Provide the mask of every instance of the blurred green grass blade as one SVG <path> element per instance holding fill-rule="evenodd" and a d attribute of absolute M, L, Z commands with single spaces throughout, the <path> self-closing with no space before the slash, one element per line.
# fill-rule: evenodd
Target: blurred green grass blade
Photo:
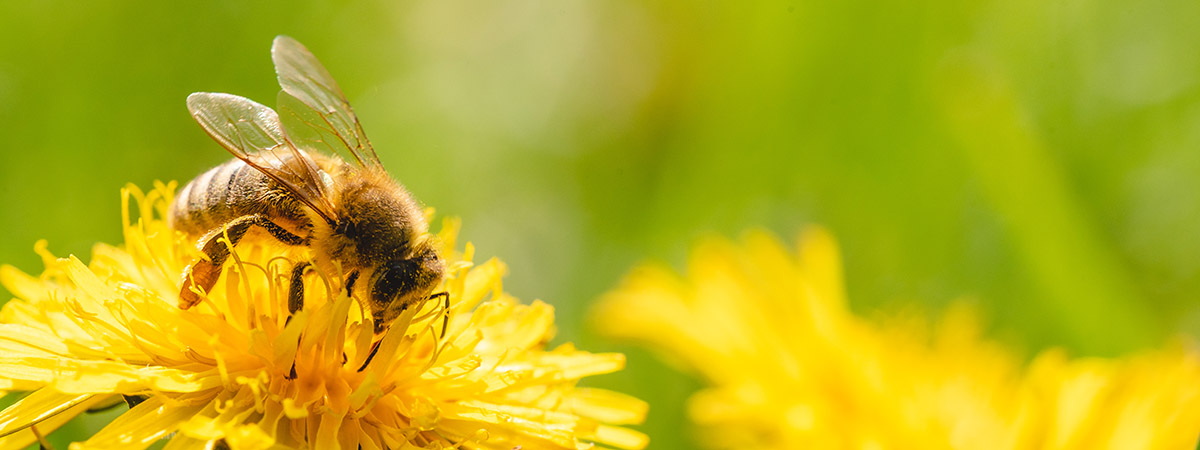
<path fill-rule="evenodd" d="M 1011 236 L 1024 268 L 1047 299 L 1043 304 L 1031 303 L 1030 320 L 1048 321 L 1060 327 L 1066 344 L 1085 353 L 1103 355 L 1120 353 L 1151 344 L 1156 322 L 1114 249 L 1107 245 L 1088 213 L 1075 196 L 1053 157 L 1027 121 L 1018 99 L 997 72 L 964 58 L 947 63 L 940 78 L 940 93 L 945 120 L 990 203 Z"/>

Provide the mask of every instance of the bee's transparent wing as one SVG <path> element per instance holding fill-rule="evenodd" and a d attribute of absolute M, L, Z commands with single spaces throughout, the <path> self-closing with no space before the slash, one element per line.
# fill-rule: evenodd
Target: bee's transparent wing
<path fill-rule="evenodd" d="M 187 97 L 188 108 L 194 118 L 210 136 L 238 158 L 267 175 L 294 194 L 295 198 L 305 203 L 330 223 L 334 223 L 337 218 L 332 205 L 327 196 L 326 183 L 317 165 L 310 157 L 291 142 L 282 127 L 278 115 L 270 108 L 240 96 L 221 93 L 193 93 Z"/>
<path fill-rule="evenodd" d="M 272 48 L 272 56 L 279 83 L 282 88 L 277 106 L 288 133 L 294 141 L 301 144 L 306 148 L 319 148 L 343 155 L 348 152 L 360 166 L 383 166 L 376 154 L 343 92 L 322 64 L 299 42 L 287 36 L 276 36 Z"/>

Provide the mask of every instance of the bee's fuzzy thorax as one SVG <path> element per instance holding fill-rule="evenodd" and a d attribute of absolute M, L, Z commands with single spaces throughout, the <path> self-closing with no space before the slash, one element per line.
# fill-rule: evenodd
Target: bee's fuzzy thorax
<path fill-rule="evenodd" d="M 313 240 L 318 254 L 340 262 L 347 268 L 362 268 L 390 261 L 412 258 L 417 240 L 427 232 L 428 228 L 420 208 L 410 194 L 384 171 L 367 168 L 355 168 L 353 176 L 340 176 L 331 198 L 337 216 L 333 224 L 319 223 L 314 227 Z"/>

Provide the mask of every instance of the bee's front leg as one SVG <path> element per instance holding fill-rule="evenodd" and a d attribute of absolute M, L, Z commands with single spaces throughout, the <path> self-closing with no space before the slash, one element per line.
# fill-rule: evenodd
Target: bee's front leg
<path fill-rule="evenodd" d="M 428 300 L 433 300 L 441 297 L 444 302 L 442 328 L 440 338 L 444 338 L 448 327 L 448 322 L 451 310 L 450 298 L 448 292 L 443 291 L 443 292 L 434 293 L 428 297 Z"/>
<path fill-rule="evenodd" d="M 230 255 L 230 248 L 237 245 L 252 226 L 259 226 L 283 243 L 290 245 L 302 245 L 305 239 L 290 232 L 273 222 L 266 215 L 256 214 L 237 218 L 207 236 L 202 251 L 207 258 L 195 261 L 186 268 L 178 305 L 182 309 L 188 309 L 202 301 L 200 292 L 208 293 L 219 277 L 223 265 Z M 221 241 L 224 236 L 228 236 L 228 245 Z"/>

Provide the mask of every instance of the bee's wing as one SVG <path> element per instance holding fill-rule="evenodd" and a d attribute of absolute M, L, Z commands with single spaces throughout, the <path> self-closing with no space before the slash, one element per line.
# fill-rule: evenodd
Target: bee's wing
<path fill-rule="evenodd" d="M 336 154 L 348 154 L 362 166 L 383 167 L 343 92 L 322 64 L 301 44 L 288 36 L 276 36 L 272 48 L 272 56 L 279 83 L 283 90 L 279 95 L 277 106 L 290 136 L 306 147 L 325 148 Z"/>
<path fill-rule="evenodd" d="M 328 222 L 335 223 L 337 216 L 327 196 L 326 178 L 312 158 L 294 145 L 282 129 L 278 115 L 270 108 L 240 96 L 221 93 L 193 93 L 187 97 L 188 108 L 194 118 L 210 136 L 238 158 L 272 178 L 319 214 Z"/>

